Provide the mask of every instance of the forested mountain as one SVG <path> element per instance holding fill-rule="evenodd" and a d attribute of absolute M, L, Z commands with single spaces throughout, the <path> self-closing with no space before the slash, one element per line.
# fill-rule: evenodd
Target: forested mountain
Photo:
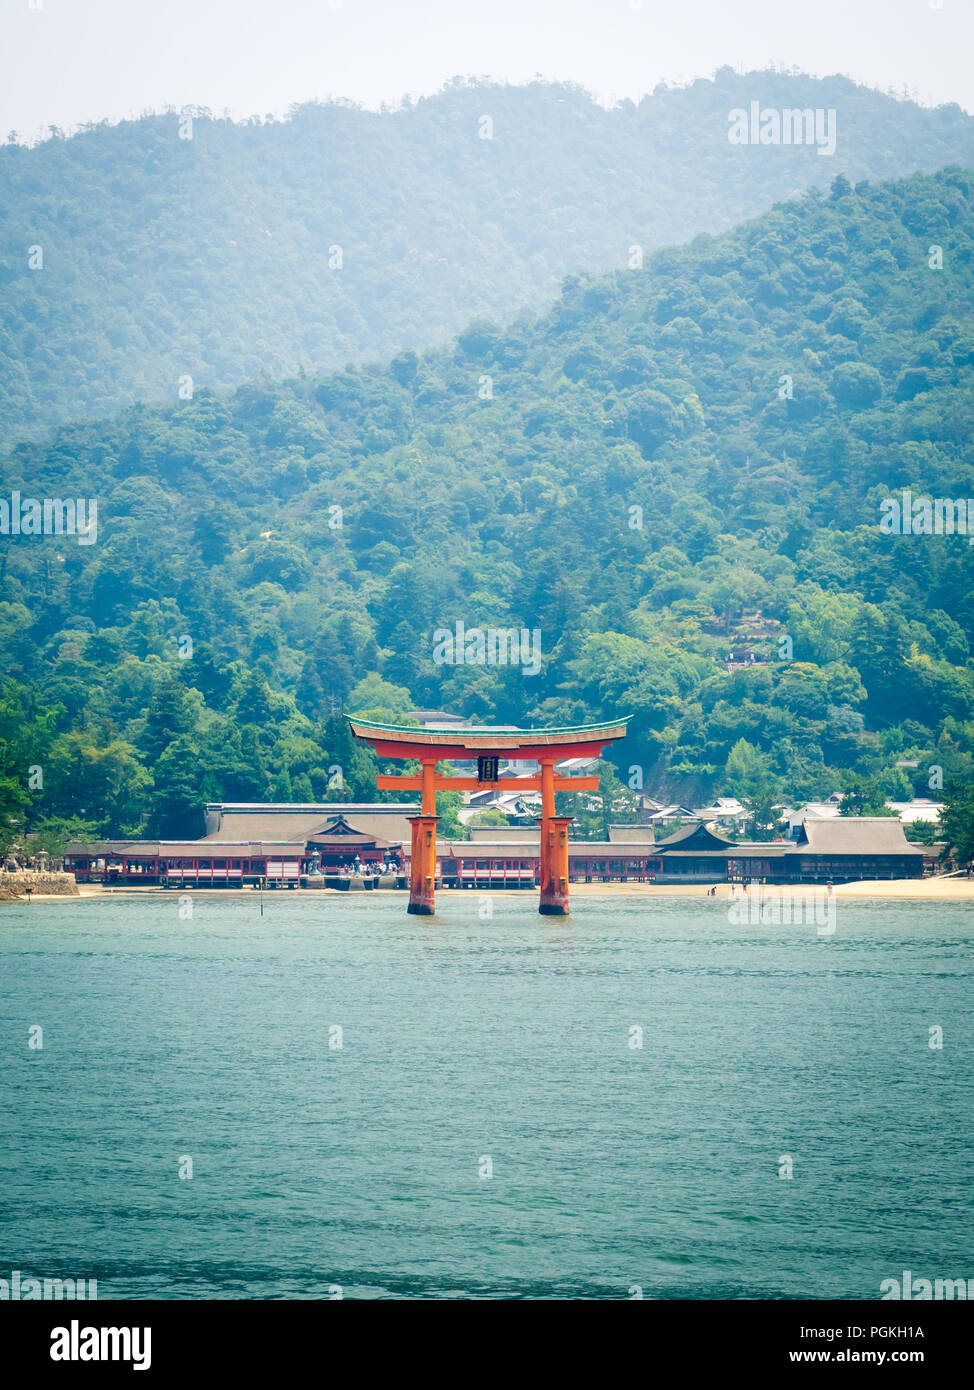
<path fill-rule="evenodd" d="M 770 71 L 740 75 L 725 67 L 715 77 L 604 111 L 577 87 L 541 84 L 519 87 L 458 82 L 435 97 L 377 114 L 339 104 L 302 106 L 288 120 L 236 124 L 199 113 L 188 123 L 175 112 L 52 138 L 33 148 L 11 142 L 0 150 L 0 430 L 7 442 L 65 419 L 107 414 L 137 399 L 174 399 L 194 388 L 226 388 L 260 376 L 317 373 L 442 343 L 477 315 L 504 317 L 551 303 L 565 274 L 627 268 L 636 253 L 732 226 L 815 184 L 825 191 L 836 174 L 881 180 L 956 164 L 974 167 L 974 119 L 955 106 L 928 110 L 833 77 L 824 80 Z M 753 101 L 766 108 L 835 111 L 835 154 L 810 146 L 731 145 L 728 113 Z"/>
<path fill-rule="evenodd" d="M 953 169 L 892 184 L 835 182 L 830 193 L 787 202 L 734 231 L 655 254 L 642 269 L 568 280 L 554 309 L 535 323 L 469 325 L 450 349 L 318 378 L 257 385 L 62 428 L 51 443 L 20 443 L 2 463 L 2 477 L 25 496 L 98 498 L 98 538 L 11 536 L 3 542 L 0 658 L 20 686 L 7 688 L 8 710 L 27 714 L 5 748 L 9 789 L 30 763 L 46 770 L 31 816 L 81 814 L 104 829 L 190 833 L 202 798 L 329 795 L 329 767 L 340 764 L 353 795 L 372 795 L 370 755 L 351 749 L 333 710 L 439 707 L 502 722 L 579 722 L 618 711 L 634 716 L 620 770 L 641 766 L 645 785 L 684 800 L 730 789 L 752 796 L 814 796 L 862 783 L 865 798 L 928 789 L 931 765 L 969 779 L 974 751 L 974 549 L 964 535 L 892 535 L 880 530 L 882 498 L 904 488 L 923 498 L 974 498 L 974 173 Z M 433 632 L 456 624 L 540 629 L 543 668 L 534 676 L 515 666 L 435 664 Z"/>

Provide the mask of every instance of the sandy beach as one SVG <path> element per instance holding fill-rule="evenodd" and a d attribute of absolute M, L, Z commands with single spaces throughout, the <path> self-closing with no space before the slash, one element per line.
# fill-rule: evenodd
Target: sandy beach
<path fill-rule="evenodd" d="M 835 885 L 835 898 L 867 898 L 891 900 L 974 900 L 974 878 L 945 876 L 918 880 L 867 880 Z M 572 898 L 598 897 L 707 897 L 712 885 L 643 883 L 573 883 L 570 889 Z M 78 898 L 116 897 L 156 893 L 171 896 L 180 890 L 161 888 L 155 885 L 110 886 L 79 884 Z M 490 891 L 493 895 L 518 897 L 535 890 L 496 889 L 440 889 L 439 894 L 444 901 L 457 894 L 478 894 Z M 252 888 L 207 888 L 196 889 L 199 896 L 235 898 L 258 891 Z M 70 902 L 73 896 L 34 893 L 31 902 Z M 731 884 L 717 884 L 716 898 L 731 897 Z M 777 891 L 797 891 L 823 885 L 781 885 Z M 406 896 L 405 890 L 379 889 L 373 891 L 384 896 Z M 315 894 L 345 896 L 341 890 L 317 889 Z M 284 894 L 284 890 L 264 890 L 269 901 Z M 766 891 L 773 889 L 775 885 L 766 885 Z"/>

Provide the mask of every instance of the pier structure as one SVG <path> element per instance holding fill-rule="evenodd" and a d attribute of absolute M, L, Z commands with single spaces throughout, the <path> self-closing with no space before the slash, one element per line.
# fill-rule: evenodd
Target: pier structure
<path fill-rule="evenodd" d="M 379 774 L 378 789 L 420 791 L 420 814 L 410 818 L 412 848 L 408 913 L 430 916 L 435 911 L 437 791 L 475 791 L 490 788 L 522 792 L 532 790 L 541 792 L 540 845 L 540 914 L 566 916 L 569 912 L 568 830 L 572 817 L 556 815 L 555 792 L 598 791 L 597 776 L 566 776 L 556 772 L 556 765 L 565 759 L 600 755 L 605 747 L 626 735 L 626 718 L 590 725 L 564 728 L 532 729 L 475 727 L 423 728 L 385 724 L 345 715 L 355 738 L 370 745 L 379 757 L 419 761 L 418 775 Z M 499 776 L 500 759 L 538 762 L 537 775 Z M 477 761 L 477 777 L 437 773 L 438 762 L 466 762 Z"/>

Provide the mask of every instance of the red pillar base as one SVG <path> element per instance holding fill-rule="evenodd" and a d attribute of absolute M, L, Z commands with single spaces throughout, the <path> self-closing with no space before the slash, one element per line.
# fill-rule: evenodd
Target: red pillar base
<path fill-rule="evenodd" d="M 438 819 L 437 815 L 421 815 L 409 818 L 412 829 L 412 843 L 409 902 L 406 913 L 413 915 L 435 915 L 436 829 Z"/>
<path fill-rule="evenodd" d="M 567 836 L 572 817 L 552 816 L 541 821 L 541 876 L 539 910 L 539 915 L 570 916 L 568 885 L 568 859 Z"/>

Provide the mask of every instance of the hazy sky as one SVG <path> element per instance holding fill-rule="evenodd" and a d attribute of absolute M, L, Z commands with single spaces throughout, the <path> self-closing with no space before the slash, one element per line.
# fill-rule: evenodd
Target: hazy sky
<path fill-rule="evenodd" d="M 485 75 L 517 82 L 541 76 L 581 82 L 604 102 L 643 95 L 662 79 L 673 81 L 709 74 L 723 64 L 758 68 L 773 62 L 823 75 L 839 71 L 883 89 L 908 87 L 923 102 L 955 101 L 974 112 L 974 0 L 634 0 L 424 0 L 420 4 L 382 0 L 0 0 L 0 138 L 12 129 L 31 139 L 50 123 L 67 129 L 87 120 L 114 119 L 166 106 L 199 105 L 238 116 L 284 112 L 293 102 L 339 95 L 372 106 L 410 94 L 432 93 L 454 75 Z"/>

